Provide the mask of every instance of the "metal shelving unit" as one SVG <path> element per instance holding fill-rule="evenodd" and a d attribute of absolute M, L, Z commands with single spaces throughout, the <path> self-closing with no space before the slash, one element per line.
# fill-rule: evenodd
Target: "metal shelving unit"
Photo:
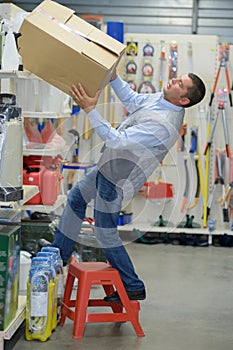
<path fill-rule="evenodd" d="M 6 202 L 0 201 L 0 210 L 3 209 L 10 209 L 17 210 L 21 208 L 27 201 L 39 192 L 39 190 L 37 186 L 23 185 L 24 197 L 22 200 L 18 201 L 12 201 Z"/>
<path fill-rule="evenodd" d="M 21 296 L 20 294 L 18 301 L 18 309 L 16 315 L 10 324 L 4 331 L 0 331 L 0 350 L 4 350 L 4 340 L 10 340 L 16 331 L 18 329 L 25 319 L 26 313 L 26 296 Z"/>
<path fill-rule="evenodd" d="M 68 147 L 58 148 L 52 148 L 46 147 L 42 149 L 36 149 L 24 148 L 23 151 L 23 155 L 26 156 L 32 155 L 43 156 L 50 156 L 54 157 L 60 154 L 62 155 L 68 154 L 66 153 L 70 150 L 69 149 Z"/>
<path fill-rule="evenodd" d="M 135 223 L 128 224 L 120 226 L 118 226 L 118 230 L 121 231 L 129 232 L 133 232 L 134 228 L 139 230 L 143 233 L 147 232 L 156 233 L 174 233 L 179 234 L 183 233 L 193 235 L 207 235 L 208 237 L 208 242 L 211 246 L 213 236 L 221 235 L 224 234 L 233 235 L 233 231 L 232 231 L 228 229 L 220 231 L 218 230 L 210 231 L 209 228 L 195 228 L 169 227 L 165 227 L 153 226 L 152 224 L 144 223 L 139 223 L 135 222 Z"/>
<path fill-rule="evenodd" d="M 23 70 L 25 71 L 11 70 L 13 71 L 7 70 L 0 70 L 0 79 L 14 79 L 19 78 L 24 79 L 34 79 L 32 78 L 41 79 L 39 78 L 30 72 Z"/>
<path fill-rule="evenodd" d="M 37 205 L 31 205 L 33 204 L 25 205 L 24 204 L 23 209 L 29 211 L 36 211 L 34 210 L 45 213 L 49 213 L 54 212 L 66 202 L 67 198 L 67 196 L 65 195 L 59 195 L 56 202 L 52 205 L 51 206 L 39 204 Z"/>

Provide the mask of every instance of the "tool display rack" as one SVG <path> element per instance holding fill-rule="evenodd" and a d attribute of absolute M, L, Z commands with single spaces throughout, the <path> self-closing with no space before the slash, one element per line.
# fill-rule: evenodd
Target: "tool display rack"
<path fill-rule="evenodd" d="M 185 115 L 185 122 L 187 122 L 189 130 L 191 126 L 198 126 L 198 139 L 200 144 L 202 168 L 205 172 L 205 157 L 203 153 L 207 139 L 206 135 L 207 129 L 207 117 L 211 93 L 216 76 L 219 64 L 219 39 L 217 36 L 201 35 L 142 34 L 134 33 L 126 33 L 124 38 L 126 46 L 131 42 L 135 50 L 132 55 L 127 54 L 121 62 L 121 76 L 127 81 L 134 81 L 137 89 L 140 84 L 143 80 L 152 82 L 157 92 L 159 91 L 161 59 L 161 41 L 163 44 L 165 56 L 165 73 L 163 75 L 163 86 L 167 83 L 168 79 L 169 53 L 169 48 L 172 43 L 177 45 L 177 76 L 190 72 L 194 72 L 204 80 L 207 90 L 205 99 L 198 105 L 186 110 Z M 163 181 L 173 184 L 174 198 L 170 199 L 146 199 L 139 195 L 132 200 L 131 207 L 131 211 L 133 212 L 132 223 L 123 226 L 119 226 L 119 230 L 128 232 L 130 234 L 134 228 L 139 229 L 143 232 L 161 232 L 165 234 L 168 232 L 193 234 L 202 235 L 208 235 L 209 244 L 211 244 L 214 235 L 228 234 L 233 236 L 233 232 L 230 227 L 230 223 L 222 222 L 222 209 L 219 201 L 220 193 L 216 191 L 215 200 L 211 209 L 211 216 L 216 218 L 215 229 L 203 226 L 203 220 L 202 216 L 203 206 L 203 198 L 200 198 L 198 203 L 195 208 L 189 211 L 180 211 L 185 184 L 185 176 L 184 167 L 182 164 L 184 157 L 188 156 L 190 145 L 190 135 L 187 135 L 186 146 L 186 150 L 184 154 L 178 154 L 176 149 L 177 145 L 171 150 L 164 160 L 160 170 L 156 170 L 149 180 L 156 180 L 162 176 Z M 216 127 L 214 139 L 210 154 L 208 187 L 210 192 L 212 190 L 215 167 L 215 148 L 225 148 L 222 128 L 221 123 Z M 195 219 L 201 228 L 195 228 L 177 227 L 177 224 L 185 219 L 186 214 L 194 215 Z M 173 228 L 153 226 L 161 213 L 165 220 L 171 221 Z M 147 61 L 153 66 L 153 74 L 150 76 L 143 75 L 142 69 Z M 192 202 L 195 192 L 196 178 L 194 169 L 190 175 L 193 189 L 188 202 Z M 232 124 L 232 108 L 227 105 L 227 114 L 229 130 L 229 134 L 233 133 Z M 232 47 L 230 47 L 230 58 L 228 64 L 229 75 L 232 83 L 233 69 L 233 56 Z M 142 49 L 147 45 L 153 46 L 153 56 L 145 56 Z M 134 61 L 138 70 L 131 74 L 126 68 L 127 64 Z M 226 87 L 225 73 L 218 83 L 219 88 Z M 217 92 L 213 102 L 213 114 L 217 113 Z M 232 139 L 230 147 L 233 149 Z"/>

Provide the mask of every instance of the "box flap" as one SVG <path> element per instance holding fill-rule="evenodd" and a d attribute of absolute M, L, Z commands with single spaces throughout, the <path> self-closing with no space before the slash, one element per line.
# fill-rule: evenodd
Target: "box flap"
<path fill-rule="evenodd" d="M 22 36 L 18 39 L 19 53 L 21 54 L 24 67 L 49 83 L 68 94 L 71 85 L 81 82 L 89 95 L 94 96 L 97 90 L 106 85 L 111 77 L 113 69 L 118 63 L 125 49 L 125 46 L 90 24 L 84 20 L 74 15 L 74 11 L 66 8 L 59 4 L 49 0 L 45 0 L 24 20 L 20 30 Z"/>
<path fill-rule="evenodd" d="M 46 17 L 59 25 L 59 21 L 61 24 L 65 24 L 67 31 L 76 34 L 80 35 L 81 37 L 93 42 L 103 47 L 118 56 L 121 56 L 125 49 L 125 45 L 116 40 L 102 31 L 96 28 L 92 25 L 74 14 L 75 11 L 64 6 L 60 4 L 50 0 L 45 0 L 38 6 L 37 6 L 27 18 L 34 17 L 36 13 L 42 16 Z M 65 29 L 65 27 L 62 28 Z"/>
<path fill-rule="evenodd" d="M 93 25 L 92 25 L 86 21 L 79 17 L 75 15 L 73 15 L 66 24 L 67 26 L 71 28 L 75 31 L 80 32 L 81 35 L 83 35 L 83 37 L 87 38 L 89 34 L 92 30 L 93 29 Z"/>
<path fill-rule="evenodd" d="M 74 13 L 75 11 L 64 6 L 58 3 L 54 2 L 50 0 L 46 0 L 44 1 L 32 11 L 32 15 L 34 11 L 35 12 L 40 12 L 46 16 L 47 13 L 49 17 L 50 16 L 51 16 L 57 20 L 65 24 Z"/>
<path fill-rule="evenodd" d="M 73 15 L 66 24 L 68 27 L 72 28 L 74 32 L 76 31 L 81 34 L 81 36 L 103 47 L 109 51 L 110 51 L 116 55 L 119 56 L 123 53 L 126 47 L 126 46 L 102 31 L 96 28 L 92 25 L 86 21 L 77 16 Z"/>
<path fill-rule="evenodd" d="M 124 51 L 126 47 L 125 45 L 108 35 L 103 32 L 99 31 L 97 28 L 93 28 L 92 26 L 92 30 L 88 35 L 88 39 L 97 44 L 104 47 L 115 54 L 115 55 L 120 56 Z"/>
<path fill-rule="evenodd" d="M 64 25 L 59 25 L 54 21 L 51 20 L 47 17 L 43 15 L 39 12 L 35 12 L 28 16 L 24 21 L 20 29 L 20 33 L 23 35 L 18 38 L 18 49 L 21 56 L 24 50 L 24 47 L 28 45 L 31 41 L 36 39 L 38 34 L 38 30 L 41 30 L 43 33 L 44 39 L 43 43 L 40 43 L 41 48 L 47 45 L 47 41 L 49 38 L 53 38 L 61 42 L 74 49 L 78 52 L 81 52 L 90 41 L 85 39 L 81 36 L 76 36 L 72 34 L 68 31 L 64 30 Z"/>
<path fill-rule="evenodd" d="M 113 53 L 108 51 L 106 51 L 106 49 L 100 46 L 99 46 L 92 42 L 89 42 L 89 44 L 85 46 L 86 47 L 82 50 L 82 54 L 86 56 L 97 63 L 101 66 L 105 67 L 107 69 L 111 69 L 115 61 L 116 57 L 117 56 Z"/>

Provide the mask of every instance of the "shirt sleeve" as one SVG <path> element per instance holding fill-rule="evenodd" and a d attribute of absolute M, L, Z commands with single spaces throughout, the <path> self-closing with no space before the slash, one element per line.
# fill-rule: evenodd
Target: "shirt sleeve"
<path fill-rule="evenodd" d="M 96 109 L 87 114 L 92 126 L 103 141 L 105 141 L 107 147 L 116 148 L 124 147 L 128 144 L 134 144 L 138 143 L 148 148 L 152 148 L 165 143 L 169 137 L 169 133 L 165 126 L 161 123 L 157 123 L 150 121 L 132 126 L 120 131 L 112 127 L 110 123 L 102 117 Z"/>
<path fill-rule="evenodd" d="M 144 102 L 149 98 L 150 94 L 141 94 L 136 92 L 131 89 L 128 83 L 123 80 L 119 77 L 116 78 L 116 79 L 110 82 L 110 84 L 117 96 L 127 109 L 128 112 L 131 113 L 136 109 Z"/>

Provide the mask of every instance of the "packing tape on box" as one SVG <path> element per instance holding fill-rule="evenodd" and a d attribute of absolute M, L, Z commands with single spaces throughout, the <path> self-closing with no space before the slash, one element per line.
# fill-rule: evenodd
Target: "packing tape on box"
<path fill-rule="evenodd" d="M 68 32 L 74 34 L 74 35 L 79 37 L 82 40 L 86 42 L 90 42 L 91 40 L 87 38 L 84 34 L 77 30 L 75 30 L 61 22 L 56 19 L 55 17 L 40 9 L 36 8 L 35 11 L 38 12 L 54 22 L 56 24 L 67 31 Z"/>

